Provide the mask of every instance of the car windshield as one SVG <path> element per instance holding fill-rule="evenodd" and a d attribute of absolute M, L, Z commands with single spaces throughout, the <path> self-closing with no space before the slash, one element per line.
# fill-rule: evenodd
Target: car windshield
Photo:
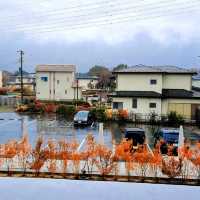
<path fill-rule="evenodd" d="M 75 117 L 80 118 L 87 118 L 88 117 L 88 113 L 90 112 L 84 111 L 80 111 L 82 112 L 78 112 Z"/>
<path fill-rule="evenodd" d="M 172 142 L 177 143 L 178 141 L 179 133 L 175 132 L 170 132 L 168 133 L 164 133 L 164 140 L 168 142 Z"/>

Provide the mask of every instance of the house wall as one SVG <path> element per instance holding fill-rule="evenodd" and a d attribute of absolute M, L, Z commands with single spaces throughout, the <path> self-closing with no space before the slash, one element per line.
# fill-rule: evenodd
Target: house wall
<path fill-rule="evenodd" d="M 117 77 L 117 86 L 116 90 L 119 91 L 154 91 L 160 93 L 162 92 L 162 85 L 163 83 L 162 78 L 162 74 L 118 74 Z M 156 79 L 157 80 L 157 84 L 153 85 L 150 84 L 150 80 L 152 79 Z"/>
<path fill-rule="evenodd" d="M 153 91 L 161 93 L 163 88 L 164 89 L 180 89 L 191 90 L 192 86 L 192 75 L 188 74 L 147 74 L 149 73 L 143 74 L 133 74 L 129 73 L 131 74 L 118 74 L 117 77 L 117 86 L 116 90 L 119 91 Z M 157 80 L 157 84 L 153 85 L 149 83 L 151 79 L 155 79 Z"/>
<path fill-rule="evenodd" d="M 50 94 L 50 83 L 51 85 L 50 77 L 50 73 L 48 72 L 37 72 L 36 77 L 36 98 L 40 100 L 49 100 L 51 99 Z M 48 81 L 46 82 L 42 81 L 41 78 L 42 77 L 47 77 L 48 79 Z"/>
<path fill-rule="evenodd" d="M 73 100 L 74 98 L 74 90 L 72 87 L 72 85 L 74 81 L 75 75 L 74 77 L 74 72 L 37 72 L 36 75 L 36 95 L 37 99 L 44 100 L 68 100 L 66 101 Z M 44 81 L 40 79 L 43 77 L 47 77 L 48 79 L 48 81 Z"/>
<path fill-rule="evenodd" d="M 179 114 L 183 115 L 186 118 L 191 118 L 191 116 L 195 113 L 192 113 L 192 105 L 200 105 L 200 99 L 165 99 L 167 100 L 162 100 L 162 115 L 166 115 L 171 111 L 175 111 Z"/>
<path fill-rule="evenodd" d="M 134 98 L 120 98 L 114 97 L 113 99 L 113 103 L 116 102 L 122 102 L 123 104 L 123 109 L 127 109 L 129 111 L 127 112 L 132 112 L 138 114 L 147 115 L 153 112 L 154 112 L 159 115 L 166 115 L 171 111 L 175 111 L 179 114 L 180 114 L 186 118 L 191 119 L 191 118 L 194 113 L 192 113 L 192 105 L 200 105 L 200 100 L 196 99 L 168 99 L 164 100 L 151 98 L 137 98 L 137 109 L 132 108 L 132 99 Z M 149 103 L 156 103 L 156 108 L 149 108 Z"/>
<path fill-rule="evenodd" d="M 163 77 L 163 89 L 180 89 L 191 90 L 192 86 L 192 75 L 184 74 L 164 74 Z"/>
<path fill-rule="evenodd" d="M 74 95 L 72 85 L 74 81 L 74 73 L 60 72 L 56 72 L 55 75 L 55 100 L 72 100 L 74 99 Z"/>
<path fill-rule="evenodd" d="M 161 99 L 153 98 L 137 98 L 137 108 L 132 108 L 132 99 L 134 98 L 113 98 L 113 102 L 123 102 L 123 109 L 127 109 L 129 111 L 127 112 L 132 112 L 147 115 L 145 114 L 149 114 L 153 112 L 154 112 L 159 115 L 161 114 Z M 156 108 L 150 108 L 149 105 L 151 103 L 156 103 Z"/>

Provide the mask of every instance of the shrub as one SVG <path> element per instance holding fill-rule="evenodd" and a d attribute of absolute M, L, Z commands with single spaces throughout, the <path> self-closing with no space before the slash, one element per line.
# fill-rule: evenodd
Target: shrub
<path fill-rule="evenodd" d="M 113 116 L 112 109 L 108 109 L 104 112 L 106 112 L 106 115 L 107 119 L 111 120 Z"/>
<path fill-rule="evenodd" d="M 95 120 L 100 121 L 106 121 L 107 117 L 106 116 L 105 108 L 94 108 L 90 111 L 92 115 L 93 117 L 94 115 Z"/>
<path fill-rule="evenodd" d="M 44 113 L 45 111 L 45 105 L 42 103 L 38 101 L 35 101 L 35 106 L 34 111 L 37 112 Z"/>
<path fill-rule="evenodd" d="M 157 119 L 157 114 L 153 112 L 151 113 L 150 114 L 149 119 L 149 123 L 152 125 L 156 124 L 158 122 Z"/>
<path fill-rule="evenodd" d="M 0 88 L 0 95 L 7 95 L 8 89 L 6 88 Z"/>
<path fill-rule="evenodd" d="M 128 111 L 126 110 L 122 110 L 124 109 L 118 111 L 118 119 L 121 120 L 127 120 L 128 118 Z"/>
<path fill-rule="evenodd" d="M 175 159 L 173 156 L 169 156 L 171 157 L 163 158 L 162 163 L 162 173 L 166 175 L 170 178 L 174 178 L 180 175 L 181 173 L 181 164 L 180 160 Z"/>
<path fill-rule="evenodd" d="M 69 106 L 63 105 L 59 105 L 56 111 L 56 113 L 61 115 L 70 116 L 74 115 L 75 111 L 76 111 L 75 106 Z"/>
<path fill-rule="evenodd" d="M 56 112 L 56 105 L 52 104 L 49 104 L 45 105 L 45 112 L 49 113 L 53 113 Z"/>
<path fill-rule="evenodd" d="M 183 123 L 184 123 L 184 120 L 182 115 L 178 114 L 174 111 L 171 111 L 168 115 L 168 124 L 172 126 L 178 126 Z"/>

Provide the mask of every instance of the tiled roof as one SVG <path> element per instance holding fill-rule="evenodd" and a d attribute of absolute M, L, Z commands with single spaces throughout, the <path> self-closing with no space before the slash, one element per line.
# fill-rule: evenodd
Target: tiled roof
<path fill-rule="evenodd" d="M 194 89 L 190 91 L 182 89 L 163 89 L 162 92 L 162 98 L 171 98 L 186 99 L 200 99 L 200 91 L 196 90 L 193 88 Z"/>
<path fill-rule="evenodd" d="M 162 92 L 162 94 L 152 91 L 117 91 L 110 95 L 108 96 L 115 97 L 131 97 L 129 98 L 136 97 L 153 98 L 163 98 L 161 99 L 169 98 L 186 99 L 200 99 L 200 91 L 194 90 L 190 91 L 182 89 L 163 89 Z"/>
<path fill-rule="evenodd" d="M 111 95 L 109 96 L 114 97 L 147 97 L 152 98 L 150 97 L 155 98 L 161 98 L 161 94 L 153 91 L 117 91 L 115 92 Z"/>
<path fill-rule="evenodd" d="M 90 80 L 98 80 L 98 77 L 97 76 L 93 76 L 86 74 L 77 73 L 76 76 L 77 79 L 81 79 Z"/>
<path fill-rule="evenodd" d="M 193 96 L 193 92 L 191 91 L 186 90 L 182 89 L 163 89 L 162 92 L 162 97 L 165 98 L 192 98 Z"/>
<path fill-rule="evenodd" d="M 36 72 L 75 72 L 76 70 L 76 66 L 74 65 L 62 65 L 58 64 L 52 65 L 47 64 L 49 65 L 37 65 L 36 68 Z"/>
<path fill-rule="evenodd" d="M 112 73 L 177 73 L 196 74 L 196 71 L 184 68 L 182 68 L 174 66 L 152 66 L 140 65 L 137 65 L 130 67 L 126 69 L 119 70 Z"/>

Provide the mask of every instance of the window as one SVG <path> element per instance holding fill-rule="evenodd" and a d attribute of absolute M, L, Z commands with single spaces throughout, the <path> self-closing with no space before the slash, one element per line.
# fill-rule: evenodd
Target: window
<path fill-rule="evenodd" d="M 156 103 L 150 103 L 149 106 L 151 108 L 156 108 Z"/>
<path fill-rule="evenodd" d="M 70 81 L 68 76 L 67 78 L 67 82 L 69 82 Z"/>
<path fill-rule="evenodd" d="M 57 84 L 61 83 L 59 82 L 61 81 L 57 80 Z"/>
<path fill-rule="evenodd" d="M 137 99 L 133 98 L 135 99 L 132 99 L 132 108 L 137 108 Z"/>
<path fill-rule="evenodd" d="M 113 102 L 113 109 L 123 109 L 123 103 L 121 102 Z"/>
<path fill-rule="evenodd" d="M 48 77 L 41 77 L 41 79 L 42 81 L 47 82 L 48 81 Z"/>
<path fill-rule="evenodd" d="M 67 94 L 67 90 L 65 90 L 65 94 Z"/>
<path fill-rule="evenodd" d="M 151 85 L 153 85 L 157 84 L 157 80 L 155 79 L 151 79 L 150 82 Z"/>

